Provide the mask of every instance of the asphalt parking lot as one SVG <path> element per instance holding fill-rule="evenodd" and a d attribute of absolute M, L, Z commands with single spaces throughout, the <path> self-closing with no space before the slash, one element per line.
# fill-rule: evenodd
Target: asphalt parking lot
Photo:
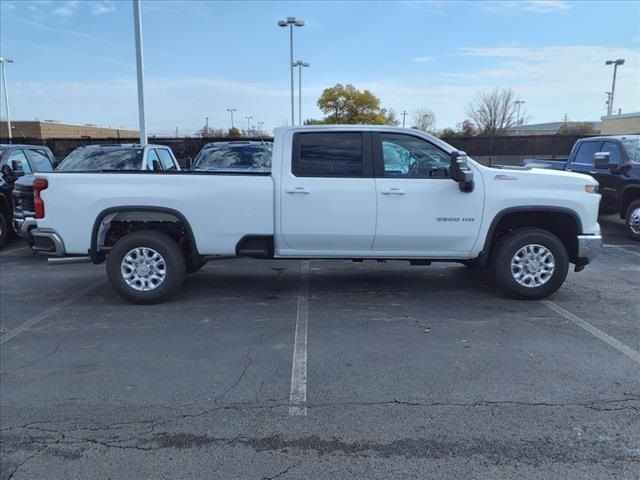
<path fill-rule="evenodd" d="M 503 296 L 481 276 L 458 265 L 409 266 L 405 263 L 229 260 L 212 263 L 187 279 L 181 292 L 166 304 L 149 307 L 128 305 L 109 288 L 103 266 L 73 265 L 52 267 L 15 241 L 0 252 L 0 369 L 1 479 L 132 479 L 489 478 L 640 479 L 640 246 L 625 238 L 620 220 L 603 219 L 606 246 L 601 256 L 582 273 L 571 273 L 563 288 L 547 301 L 516 301 Z"/>

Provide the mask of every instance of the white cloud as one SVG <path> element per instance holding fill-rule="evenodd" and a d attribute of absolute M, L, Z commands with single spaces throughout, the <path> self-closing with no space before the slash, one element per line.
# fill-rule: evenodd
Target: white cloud
<path fill-rule="evenodd" d="M 7 2 L 6 1 L 1 3 L 0 4 L 0 10 L 4 11 L 8 11 L 15 10 L 16 8 L 16 7 L 13 3 Z"/>
<path fill-rule="evenodd" d="M 64 3 L 53 10 L 53 14 L 62 17 L 69 17 L 75 14 L 79 4 L 79 0 L 71 0 Z"/>
<path fill-rule="evenodd" d="M 115 10 L 115 6 L 112 1 L 106 0 L 101 1 L 96 1 L 91 3 L 91 13 L 94 15 L 100 15 L 111 12 Z"/>
<path fill-rule="evenodd" d="M 430 61 L 434 59 L 434 57 L 428 56 L 417 56 L 412 58 L 411 57 L 411 61 L 415 63 L 422 63 Z"/>

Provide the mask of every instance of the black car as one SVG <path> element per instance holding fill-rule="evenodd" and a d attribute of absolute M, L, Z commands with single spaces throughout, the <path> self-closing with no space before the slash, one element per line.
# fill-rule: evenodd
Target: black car
<path fill-rule="evenodd" d="M 199 171 L 211 171 L 229 173 L 241 172 L 244 173 L 269 173 L 271 170 L 272 142 L 250 141 L 231 141 L 229 142 L 218 142 L 206 144 L 199 153 L 192 164 L 192 170 Z"/>
<path fill-rule="evenodd" d="M 20 145 L 0 144 L 0 248 L 3 244 L 12 229 L 12 223 L 14 206 L 12 194 L 16 180 L 21 177 L 36 172 L 45 172 L 52 171 L 56 165 L 55 158 L 49 147 L 38 145 Z"/>

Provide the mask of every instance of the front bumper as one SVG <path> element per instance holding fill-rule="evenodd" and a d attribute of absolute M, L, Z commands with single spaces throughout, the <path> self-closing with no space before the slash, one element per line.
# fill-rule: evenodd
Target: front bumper
<path fill-rule="evenodd" d="M 33 238 L 33 244 L 32 249 L 34 252 L 47 254 L 60 257 L 65 255 L 65 248 L 63 240 L 55 230 L 46 228 L 35 228 L 30 231 Z"/>
<path fill-rule="evenodd" d="M 602 250 L 602 237 L 599 233 L 594 235 L 578 235 L 578 259 L 585 265 L 591 262 Z"/>

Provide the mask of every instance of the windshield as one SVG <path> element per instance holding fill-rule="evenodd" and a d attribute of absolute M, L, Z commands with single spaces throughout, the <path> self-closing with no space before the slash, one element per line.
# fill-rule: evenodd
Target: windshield
<path fill-rule="evenodd" d="M 81 148 L 77 149 L 67 156 L 56 170 L 64 171 L 75 170 L 79 171 L 94 170 L 140 170 L 141 166 L 143 149 L 139 148 L 129 148 L 123 149 L 106 147 L 108 148 Z"/>
<path fill-rule="evenodd" d="M 255 145 L 245 144 L 243 145 L 228 145 L 214 146 L 206 148 L 199 154 L 194 163 L 194 170 L 215 171 L 238 171 L 269 172 L 271 167 L 272 144 L 263 144 Z"/>
<path fill-rule="evenodd" d="M 630 161 L 633 163 L 640 164 L 640 136 L 636 136 L 622 139 L 621 141 Z"/>

